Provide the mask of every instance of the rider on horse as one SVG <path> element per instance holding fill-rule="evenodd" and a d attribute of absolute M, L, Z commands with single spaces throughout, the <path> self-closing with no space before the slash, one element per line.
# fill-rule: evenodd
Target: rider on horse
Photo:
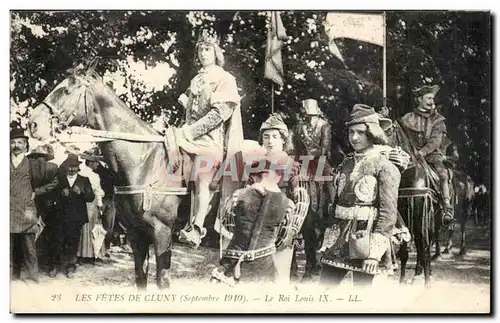
<path fill-rule="evenodd" d="M 435 85 L 433 86 L 424 86 L 415 90 L 414 92 L 418 100 L 418 104 L 413 112 L 408 113 L 401 118 L 401 124 L 406 130 L 415 152 L 417 159 L 424 159 L 435 169 L 440 181 L 440 187 L 442 199 L 442 205 L 444 210 L 443 223 L 451 222 L 453 218 L 453 208 L 450 201 L 450 194 L 448 173 L 443 163 L 443 155 L 441 149 L 446 131 L 445 118 L 436 111 L 434 101 L 435 95 L 439 90 L 439 86 Z"/>
<path fill-rule="evenodd" d="M 393 148 L 387 147 L 388 139 L 383 130 L 391 121 L 378 115 L 373 108 L 358 103 L 353 109 L 350 120 L 346 124 L 349 128 L 349 139 L 354 151 L 344 159 L 334 180 L 335 200 L 332 206 L 332 227 L 337 227 L 339 235 L 333 244 L 325 251 L 322 261 L 324 265 L 321 273 L 320 282 L 335 285 L 339 284 L 345 276 L 348 270 L 353 270 L 353 279 L 355 284 L 371 284 L 374 275 L 380 273 L 382 268 L 391 269 L 391 253 L 390 240 L 397 218 L 397 206 L 399 182 L 401 177 L 400 172 L 393 162 L 389 158 L 389 153 Z"/>
<path fill-rule="evenodd" d="M 240 108 L 240 98 L 235 78 L 222 68 L 224 57 L 215 37 L 211 36 L 204 32 L 199 39 L 196 46 L 198 58 L 202 66 L 198 74 L 192 79 L 189 87 L 185 94 L 182 94 L 179 100 L 186 110 L 185 116 L 186 124 L 176 131 L 177 142 L 182 151 L 188 154 L 190 158 L 184 162 L 184 177 L 189 176 L 189 181 L 194 181 L 194 195 L 192 216 L 186 227 L 180 231 L 180 241 L 188 243 L 196 249 L 207 232 L 204 222 L 209 210 L 210 201 L 214 192 L 210 189 L 210 185 L 218 168 L 221 164 L 225 157 L 232 157 L 240 148 L 243 138 Z"/>

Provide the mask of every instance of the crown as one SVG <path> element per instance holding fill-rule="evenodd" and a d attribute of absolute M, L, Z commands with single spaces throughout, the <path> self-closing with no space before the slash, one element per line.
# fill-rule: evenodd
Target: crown
<path fill-rule="evenodd" d="M 199 44 L 203 43 L 208 44 L 212 44 L 217 45 L 218 43 L 217 35 L 215 33 L 211 33 L 207 30 L 203 30 L 198 39 L 197 43 Z"/>

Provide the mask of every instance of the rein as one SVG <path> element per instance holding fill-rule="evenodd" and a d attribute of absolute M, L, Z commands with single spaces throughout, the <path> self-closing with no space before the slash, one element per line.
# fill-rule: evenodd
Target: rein
<path fill-rule="evenodd" d="M 78 108 L 82 95 L 84 96 L 84 102 L 86 121 L 86 125 L 88 121 L 87 90 L 90 82 L 79 76 L 75 77 L 85 85 L 85 90 L 81 94 L 70 115 L 64 122 L 59 119 L 64 113 L 64 109 L 58 109 L 45 101 L 40 102 L 44 105 L 52 112 L 51 121 L 52 133 L 55 137 L 55 141 L 60 144 L 71 153 L 81 156 L 81 152 L 65 144 L 80 142 L 108 142 L 120 140 L 120 141 L 143 142 L 165 142 L 164 136 L 158 135 L 140 135 L 128 133 L 91 129 L 79 126 L 73 126 L 65 131 L 67 127 L 76 116 L 75 110 Z M 115 186 L 114 191 L 115 195 L 128 195 L 143 194 L 143 210 L 147 212 L 151 210 L 153 195 L 172 195 L 179 196 L 188 194 L 188 187 L 155 187 L 152 184 L 148 185 L 139 185 Z M 82 135 L 85 137 L 75 138 L 71 138 L 72 134 L 78 135 Z M 57 127 L 54 123 L 54 119 L 58 121 Z"/>

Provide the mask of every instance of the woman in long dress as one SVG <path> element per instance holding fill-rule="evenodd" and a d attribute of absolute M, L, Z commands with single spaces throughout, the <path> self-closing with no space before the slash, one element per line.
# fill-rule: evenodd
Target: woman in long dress
<path fill-rule="evenodd" d="M 82 227 L 78 251 L 78 256 L 81 261 L 85 262 L 89 260 L 93 262 L 97 259 L 101 259 L 102 247 L 99 251 L 94 250 L 93 241 L 93 235 L 92 231 L 97 223 L 101 223 L 101 218 L 100 211 L 103 205 L 102 200 L 104 193 L 101 187 L 99 175 L 94 172 L 83 162 L 80 166 L 80 174 L 89 178 L 95 197 L 94 201 L 90 203 L 87 203 L 88 217 L 89 221 Z"/>

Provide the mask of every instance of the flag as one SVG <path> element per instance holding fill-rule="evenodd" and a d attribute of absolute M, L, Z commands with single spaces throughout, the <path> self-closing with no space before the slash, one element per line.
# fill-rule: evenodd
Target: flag
<path fill-rule="evenodd" d="M 265 73 L 264 77 L 269 79 L 281 86 L 284 84 L 284 73 L 282 61 L 281 50 L 283 45 L 283 41 L 287 39 L 286 31 L 283 25 L 279 12 L 273 11 L 271 14 L 271 18 L 270 25 L 268 30 L 267 39 L 265 61 Z"/>
<path fill-rule="evenodd" d="M 328 13 L 324 24 L 326 33 L 328 36 L 330 44 L 329 48 L 332 53 L 340 59 L 344 61 L 342 56 L 334 40 L 340 38 L 348 38 L 378 45 L 384 47 L 385 27 L 385 20 L 383 14 L 363 14 L 341 13 Z"/>

